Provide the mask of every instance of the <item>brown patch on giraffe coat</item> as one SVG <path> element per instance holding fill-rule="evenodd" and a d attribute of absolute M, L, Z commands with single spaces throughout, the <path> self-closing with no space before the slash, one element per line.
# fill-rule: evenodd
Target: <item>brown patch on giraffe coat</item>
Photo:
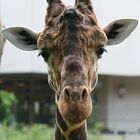
<path fill-rule="evenodd" d="M 65 121 L 64 120 L 58 109 L 58 106 L 57 108 L 57 118 L 56 119 L 57 123 L 55 124 L 59 125 L 59 126 L 64 133 L 68 128 Z"/>
<path fill-rule="evenodd" d="M 66 140 L 64 136 L 62 134 L 58 126 L 56 126 L 55 136 L 55 140 Z"/>
<path fill-rule="evenodd" d="M 86 129 L 88 128 L 85 128 L 85 124 L 84 124 L 79 128 L 70 132 L 69 136 L 69 140 L 86 140 L 87 138 L 87 134 Z"/>

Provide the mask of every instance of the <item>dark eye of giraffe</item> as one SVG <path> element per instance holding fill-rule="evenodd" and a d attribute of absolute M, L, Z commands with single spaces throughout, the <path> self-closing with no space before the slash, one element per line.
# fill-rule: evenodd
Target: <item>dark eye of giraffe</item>
<path fill-rule="evenodd" d="M 96 55 L 97 53 L 98 58 L 101 58 L 103 53 L 106 52 L 108 52 L 102 47 L 98 48 L 96 51 Z"/>
<path fill-rule="evenodd" d="M 45 59 L 43 60 L 47 62 L 49 57 L 49 53 L 45 50 L 41 50 L 41 51 L 38 56 L 41 56 Z"/>

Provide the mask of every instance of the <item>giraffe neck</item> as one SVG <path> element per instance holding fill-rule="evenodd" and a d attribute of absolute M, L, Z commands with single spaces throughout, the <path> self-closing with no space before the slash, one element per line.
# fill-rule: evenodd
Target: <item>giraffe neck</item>
<path fill-rule="evenodd" d="M 64 120 L 59 111 L 57 107 L 56 125 L 55 140 L 87 140 L 87 132 L 86 121 L 82 123 L 78 124 L 71 125 L 67 122 Z"/>

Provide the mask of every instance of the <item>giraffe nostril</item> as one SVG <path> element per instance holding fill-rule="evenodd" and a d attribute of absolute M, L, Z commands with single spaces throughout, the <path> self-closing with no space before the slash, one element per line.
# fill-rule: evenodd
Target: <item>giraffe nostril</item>
<path fill-rule="evenodd" d="M 68 89 L 66 87 L 64 90 L 64 96 L 65 100 L 70 100 L 70 93 Z"/>
<path fill-rule="evenodd" d="M 65 101 L 76 102 L 87 101 L 87 99 L 89 94 L 88 90 L 85 86 L 81 87 L 79 86 L 78 88 L 77 86 L 73 87 L 68 87 L 68 86 L 63 89 L 63 94 Z"/>
<path fill-rule="evenodd" d="M 88 96 L 88 92 L 87 89 L 83 89 L 81 96 L 82 100 L 86 100 Z"/>

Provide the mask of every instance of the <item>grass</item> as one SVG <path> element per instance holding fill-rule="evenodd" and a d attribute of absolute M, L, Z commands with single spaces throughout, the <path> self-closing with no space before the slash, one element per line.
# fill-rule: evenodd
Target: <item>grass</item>
<path fill-rule="evenodd" d="M 0 140 L 52 140 L 53 134 L 53 130 L 51 129 L 46 125 L 34 125 L 32 126 L 19 126 L 15 128 L 1 127 L 0 130 Z"/>
<path fill-rule="evenodd" d="M 53 140 L 54 134 L 54 129 L 50 128 L 46 125 L 40 125 L 34 124 L 36 125 L 28 126 L 22 125 L 18 125 L 18 126 L 14 128 L 10 128 L 3 126 L 0 127 L 0 140 Z M 126 138 L 125 136 L 121 136 L 105 135 L 101 135 L 100 133 L 96 133 L 96 134 L 91 131 L 89 131 L 89 133 L 88 140 L 140 140 L 140 136 L 133 136 L 135 137 L 131 136 Z"/>

